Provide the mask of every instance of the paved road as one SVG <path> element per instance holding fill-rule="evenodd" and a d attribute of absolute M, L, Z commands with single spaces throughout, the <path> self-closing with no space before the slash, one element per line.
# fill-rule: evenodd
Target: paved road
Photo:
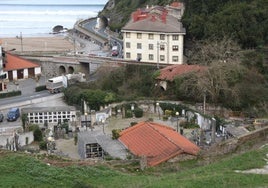
<path fill-rule="evenodd" d="M 51 94 L 47 91 L 35 92 L 35 87 L 38 85 L 43 85 L 45 84 L 45 80 L 42 76 L 41 78 L 37 83 L 35 80 L 31 79 L 20 80 L 15 83 L 13 82 L 8 83 L 7 87 L 8 91 L 12 91 L 21 90 L 22 94 L 21 96 L 17 96 L 8 98 L 0 99 L 0 111 L 5 117 L 4 116 L 4 121 L 0 123 L 0 128 L 11 127 L 18 127 L 22 125 L 20 117 L 17 121 L 13 122 L 7 122 L 6 117 L 7 114 L 10 108 L 15 107 L 19 107 L 20 109 L 24 107 L 32 107 L 30 106 L 36 107 L 40 106 L 41 107 L 58 106 L 62 106 L 66 105 L 63 100 L 62 97 L 62 93 L 58 94 Z"/>
<path fill-rule="evenodd" d="M 122 58 L 123 56 L 123 42 L 115 37 L 108 34 L 107 35 L 106 29 L 105 27 L 98 29 L 95 28 L 96 24 L 96 19 L 90 19 L 90 20 L 86 22 L 81 26 L 85 29 L 92 33 L 97 34 L 109 40 L 111 46 L 115 46 L 114 45 L 118 46 L 119 50 L 119 55 L 115 58 Z M 107 53 L 109 54 L 104 54 L 107 56 L 111 56 L 111 53 Z M 105 55 L 100 55 L 99 53 L 99 56 L 103 56 Z"/>

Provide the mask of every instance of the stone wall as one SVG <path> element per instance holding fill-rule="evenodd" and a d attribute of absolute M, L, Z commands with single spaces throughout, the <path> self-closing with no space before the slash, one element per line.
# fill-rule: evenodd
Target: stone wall
<path fill-rule="evenodd" d="M 200 156 L 213 156 L 226 154 L 234 152 L 239 150 L 248 149 L 252 147 L 254 145 L 260 142 L 268 140 L 268 126 L 261 129 L 258 129 L 242 136 L 235 138 L 229 139 L 223 142 L 218 143 L 212 146 L 208 149 L 206 150 L 202 150 L 200 154 L 202 155 Z"/>

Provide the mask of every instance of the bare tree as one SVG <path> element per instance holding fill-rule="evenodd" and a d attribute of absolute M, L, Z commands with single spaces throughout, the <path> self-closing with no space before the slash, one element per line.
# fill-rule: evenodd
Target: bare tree
<path fill-rule="evenodd" d="M 219 39 L 199 41 L 194 44 L 194 48 L 189 52 L 188 64 L 197 64 L 209 66 L 212 62 L 224 63 L 232 61 L 238 61 L 240 58 L 240 54 L 241 50 L 238 44 L 230 39 L 231 38 L 224 37 L 223 39 L 217 40 Z"/>
<path fill-rule="evenodd" d="M 204 96 L 212 103 L 219 103 L 224 99 L 229 97 L 236 102 L 239 100 L 239 93 L 238 88 L 234 87 L 239 81 L 242 77 L 243 73 L 246 69 L 241 65 L 240 58 L 240 48 L 236 43 L 226 37 L 221 40 L 209 41 L 203 41 L 197 44 L 189 61 L 190 64 L 195 64 L 206 65 L 207 67 L 206 71 L 195 73 L 191 73 L 191 75 L 186 75 L 183 80 L 180 86 L 180 91 L 193 97 L 197 100 L 202 100 Z"/>

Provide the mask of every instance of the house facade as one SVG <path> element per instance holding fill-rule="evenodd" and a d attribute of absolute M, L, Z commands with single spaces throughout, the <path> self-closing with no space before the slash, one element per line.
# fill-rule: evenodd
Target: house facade
<path fill-rule="evenodd" d="M 3 50 L 1 40 L 0 43 L 0 92 L 5 90 L 6 86 L 9 81 L 15 81 L 19 79 L 35 78 L 41 75 L 41 66 L 38 64 L 22 58 L 9 52 Z"/>
<path fill-rule="evenodd" d="M 9 81 L 21 79 L 34 78 L 41 75 L 41 66 L 38 64 L 22 58 L 16 55 L 6 52 L 5 53 L 5 66 L 4 71 L 8 73 L 7 76 L 7 77 Z"/>
<path fill-rule="evenodd" d="M 4 70 L 5 65 L 4 62 L 5 53 L 4 55 L 3 50 L 1 45 L 2 43 L 0 39 L 0 92 L 4 90 L 5 88 L 5 87 L 7 80 L 7 72 L 5 71 Z"/>
<path fill-rule="evenodd" d="M 182 24 L 177 17 L 173 16 L 174 12 L 170 13 L 168 8 L 159 6 L 155 6 L 153 7 L 148 7 L 144 9 L 139 9 L 133 13 L 131 19 L 122 29 L 123 38 L 124 58 L 126 60 L 135 60 L 139 61 L 144 62 L 154 63 L 158 65 L 161 64 L 183 64 L 183 46 L 184 36 L 186 33 L 186 31 Z"/>

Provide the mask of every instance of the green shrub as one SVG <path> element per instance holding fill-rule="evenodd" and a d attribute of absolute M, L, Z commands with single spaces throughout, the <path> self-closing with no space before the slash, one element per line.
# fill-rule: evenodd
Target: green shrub
<path fill-rule="evenodd" d="M 125 114 L 125 118 L 132 118 L 133 116 L 132 111 L 130 110 L 126 110 Z"/>
<path fill-rule="evenodd" d="M 135 108 L 134 111 L 135 118 L 136 117 L 138 118 L 143 117 L 143 110 L 140 108 Z"/>
<path fill-rule="evenodd" d="M 194 122 L 187 122 L 185 121 L 180 123 L 180 127 L 187 128 L 185 129 L 199 128 L 199 125 Z"/>
<path fill-rule="evenodd" d="M 41 141 L 39 144 L 39 148 L 42 150 L 47 150 L 47 142 L 45 141 Z"/>
<path fill-rule="evenodd" d="M 163 117 L 163 121 L 167 121 L 169 116 L 165 115 L 163 115 L 162 119 Z"/>
<path fill-rule="evenodd" d="M 17 96 L 21 95 L 21 91 L 10 91 L 12 92 L 0 93 L 0 98 L 5 98 L 10 97 Z"/>
<path fill-rule="evenodd" d="M 112 132 L 112 139 L 118 139 L 120 135 L 121 130 L 119 129 L 113 129 Z"/>
<path fill-rule="evenodd" d="M 37 92 L 41 91 L 46 90 L 46 85 L 41 85 L 43 86 L 39 86 L 35 88 L 36 93 Z"/>
<path fill-rule="evenodd" d="M 130 126 L 133 126 L 137 124 L 137 122 L 132 122 L 131 121 Z"/>
<path fill-rule="evenodd" d="M 39 126 L 36 124 L 30 124 L 29 127 L 29 131 L 34 131 L 35 129 L 39 129 Z"/>
<path fill-rule="evenodd" d="M 165 115 L 167 116 L 171 116 L 172 114 L 172 110 L 165 110 Z"/>
<path fill-rule="evenodd" d="M 34 137 L 34 141 L 42 141 L 43 139 L 42 131 L 41 131 L 39 127 L 35 129 L 33 133 Z"/>

